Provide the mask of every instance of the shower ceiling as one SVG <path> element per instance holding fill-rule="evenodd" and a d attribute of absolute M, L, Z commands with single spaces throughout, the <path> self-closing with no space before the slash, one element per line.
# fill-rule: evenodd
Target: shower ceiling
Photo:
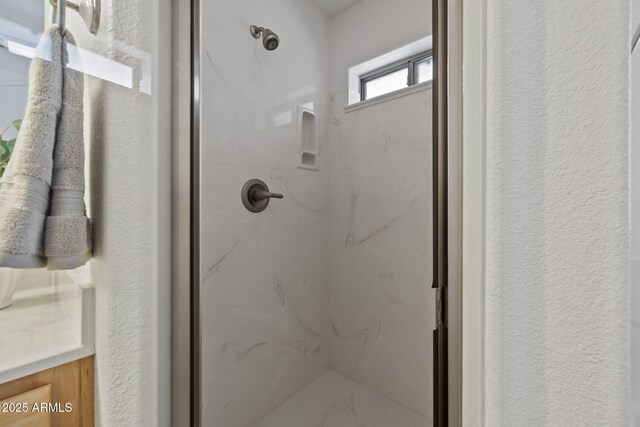
<path fill-rule="evenodd" d="M 332 18 L 338 15 L 346 10 L 363 1 L 364 0 L 309 0 L 309 2 L 315 5 L 319 9 L 326 15 L 330 18 Z"/>

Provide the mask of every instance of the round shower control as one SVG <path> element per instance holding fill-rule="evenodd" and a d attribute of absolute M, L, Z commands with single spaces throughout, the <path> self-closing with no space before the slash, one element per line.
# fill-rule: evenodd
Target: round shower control
<path fill-rule="evenodd" d="M 248 210 L 255 213 L 262 212 L 268 205 L 271 198 L 283 199 L 283 195 L 281 194 L 269 192 L 269 189 L 265 183 L 258 179 L 251 179 L 244 184 L 241 194 L 243 204 Z"/>

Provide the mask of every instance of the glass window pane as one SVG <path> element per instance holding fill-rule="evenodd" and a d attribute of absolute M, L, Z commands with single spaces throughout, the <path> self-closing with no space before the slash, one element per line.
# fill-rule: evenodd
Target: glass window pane
<path fill-rule="evenodd" d="M 415 83 L 420 83 L 432 80 L 433 76 L 433 72 L 432 67 L 433 66 L 432 57 L 428 57 L 415 63 L 414 66 Z"/>
<path fill-rule="evenodd" d="M 370 99 L 396 90 L 404 88 L 408 86 L 408 67 L 403 68 L 375 79 L 365 82 L 365 91 L 366 99 Z"/>

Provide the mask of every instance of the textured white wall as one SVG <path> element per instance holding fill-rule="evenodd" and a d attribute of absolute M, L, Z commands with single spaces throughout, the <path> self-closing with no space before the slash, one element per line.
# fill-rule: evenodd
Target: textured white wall
<path fill-rule="evenodd" d="M 631 59 L 631 135 L 631 222 L 631 327 L 632 392 L 631 397 L 631 426 L 640 427 L 640 45 L 634 52 Z M 632 0 L 632 19 L 631 34 L 633 34 L 640 24 L 640 0 Z"/>
<path fill-rule="evenodd" d="M 486 278 L 486 426 L 572 426 L 627 425 L 629 400 L 629 301 L 628 257 L 629 253 L 628 176 L 629 124 L 629 5 L 627 1 L 567 0 L 487 0 L 487 111 Z"/>
<path fill-rule="evenodd" d="M 110 0 L 102 3 L 101 27 L 97 37 L 91 36 L 75 13 L 68 11 L 68 25 L 73 31 L 80 46 L 132 67 L 137 80 L 148 73 L 151 78 L 151 95 L 142 93 L 137 85 L 130 89 L 92 78 L 87 78 L 85 116 L 90 147 L 89 161 L 90 175 L 91 215 L 94 227 L 94 258 L 90 264 L 96 290 L 96 426 L 169 426 L 170 356 L 170 235 L 170 156 L 170 51 L 171 41 L 168 0 L 138 0 L 123 2 Z"/>

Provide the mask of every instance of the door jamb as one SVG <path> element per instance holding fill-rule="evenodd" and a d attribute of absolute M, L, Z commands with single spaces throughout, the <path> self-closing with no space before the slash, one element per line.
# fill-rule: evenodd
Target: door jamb
<path fill-rule="evenodd" d="M 462 0 L 449 0 L 447 17 L 448 85 L 447 101 L 448 117 L 448 188 L 449 192 L 448 209 L 448 289 L 447 293 L 448 351 L 448 416 L 449 426 L 462 426 L 463 389 L 462 391 L 463 377 L 462 350 L 463 314 L 462 310 L 463 298 L 463 280 L 462 269 L 463 251 L 462 244 L 463 194 L 462 190 L 463 178 L 463 154 L 462 121 L 463 115 L 462 88 L 463 64 L 462 35 Z"/>
<path fill-rule="evenodd" d="M 462 184 L 462 238 L 461 257 L 462 277 L 461 290 L 464 296 L 461 306 L 461 315 L 464 319 L 461 336 L 461 371 L 462 375 L 461 406 L 462 422 L 465 427 L 484 427 L 484 360 L 485 348 L 484 344 L 485 256 L 485 226 L 486 172 L 485 168 L 486 126 L 486 0 L 461 0 L 462 10 L 461 30 L 462 40 L 462 60 L 465 65 L 460 77 L 464 88 L 461 125 L 462 129 L 462 159 L 461 168 Z"/>

